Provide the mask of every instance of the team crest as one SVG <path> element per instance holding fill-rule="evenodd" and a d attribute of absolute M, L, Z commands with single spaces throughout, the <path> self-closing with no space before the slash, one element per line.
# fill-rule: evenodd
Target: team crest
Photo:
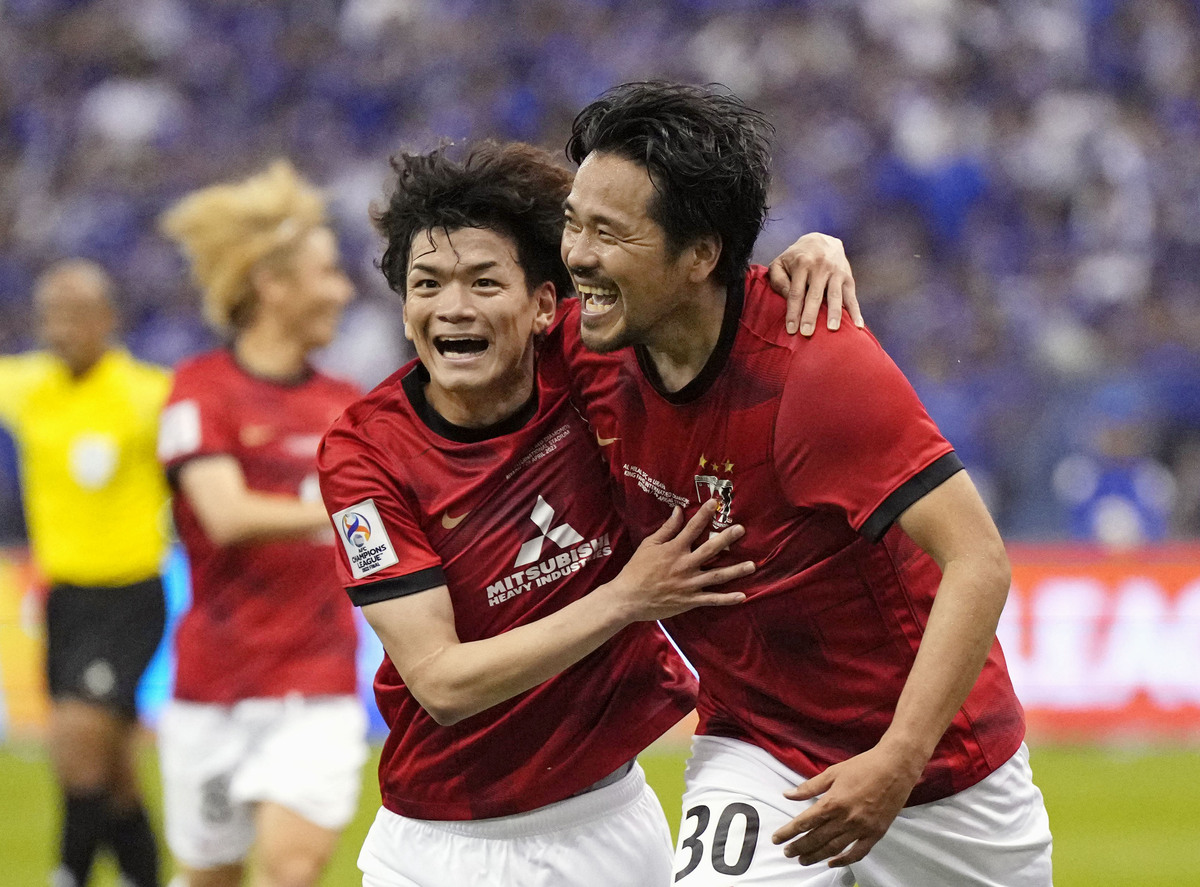
<path fill-rule="evenodd" d="M 695 480 L 698 499 L 701 504 L 710 499 L 716 499 L 719 507 L 712 520 L 713 528 L 717 530 L 722 530 L 732 525 L 733 521 L 732 514 L 733 480 L 725 478 L 719 478 L 714 475 L 696 475 Z"/>

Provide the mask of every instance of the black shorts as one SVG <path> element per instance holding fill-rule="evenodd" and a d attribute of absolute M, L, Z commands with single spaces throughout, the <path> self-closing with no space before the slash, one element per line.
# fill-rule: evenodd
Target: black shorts
<path fill-rule="evenodd" d="M 50 696 L 56 700 L 74 698 L 111 708 L 130 718 L 136 717 L 135 695 L 138 683 L 162 639 L 166 617 L 165 597 L 161 579 L 156 578 L 124 587 L 85 587 L 63 584 L 53 586 L 48 597 L 46 615 L 47 637 L 47 673 Z"/>

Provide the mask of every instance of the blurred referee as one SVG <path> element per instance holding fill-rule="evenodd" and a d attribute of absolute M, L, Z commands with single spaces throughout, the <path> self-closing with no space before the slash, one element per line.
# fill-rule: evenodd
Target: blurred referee
<path fill-rule="evenodd" d="M 64 799 L 60 865 L 52 877 L 53 887 L 83 887 L 98 849 L 106 844 L 115 854 L 125 885 L 151 887 L 158 884 L 158 851 L 136 779 L 135 688 L 162 637 L 166 615 L 160 570 L 167 544 L 165 520 L 168 491 L 154 452 L 158 417 L 170 385 L 167 371 L 138 361 L 115 343 L 117 319 L 109 276 L 95 263 L 68 259 L 49 268 L 35 284 L 34 305 L 44 350 L 0 358 L 0 419 L 16 440 L 32 558 L 50 586 L 46 612 L 48 682 L 51 700 L 49 752 Z"/>

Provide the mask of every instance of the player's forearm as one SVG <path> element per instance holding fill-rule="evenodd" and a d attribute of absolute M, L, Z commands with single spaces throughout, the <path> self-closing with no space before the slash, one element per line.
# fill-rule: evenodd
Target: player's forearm
<path fill-rule="evenodd" d="M 444 645 L 406 670 L 404 679 L 418 701 L 439 724 L 448 725 L 472 716 L 541 684 L 590 654 L 630 622 L 601 596 L 594 592 L 559 611 L 530 624 L 519 626 L 494 637 L 465 643 Z"/>
<path fill-rule="evenodd" d="M 216 545 L 230 545 L 304 538 L 329 529 L 329 519 L 322 504 L 284 495 L 246 491 L 233 501 L 209 502 L 199 507 L 193 501 L 193 508 L 206 534 Z"/>
<path fill-rule="evenodd" d="M 891 747 L 923 769 L 950 723 L 963 704 L 978 678 L 995 637 L 995 632 L 1007 595 L 1010 579 L 1008 562 L 1001 546 L 994 546 L 970 556 L 947 562 L 943 569 L 943 576 L 918 653 L 897 705 L 895 716 L 879 745 Z"/>

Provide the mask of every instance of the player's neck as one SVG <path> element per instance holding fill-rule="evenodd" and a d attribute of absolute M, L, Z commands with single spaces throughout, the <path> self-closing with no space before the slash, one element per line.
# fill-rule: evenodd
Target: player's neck
<path fill-rule="evenodd" d="M 475 388 L 446 388 L 431 380 L 424 390 L 427 403 L 445 420 L 458 427 L 478 429 L 496 425 L 517 414 L 533 395 L 535 380 L 534 360 L 531 352 L 514 371 L 488 386 Z"/>
<path fill-rule="evenodd" d="M 74 381 L 78 382 L 90 374 L 100 363 L 109 350 L 106 346 L 105 350 L 78 355 L 66 355 L 57 352 L 53 352 L 66 368 L 68 373 Z"/>
<path fill-rule="evenodd" d="M 672 310 L 657 321 L 644 339 L 642 343 L 659 376 L 659 380 L 664 389 L 671 392 L 679 391 L 699 375 L 715 348 L 720 337 L 727 297 L 725 289 L 718 284 L 709 281 L 686 298 L 679 301 Z"/>
<path fill-rule="evenodd" d="M 303 374 L 307 368 L 308 349 L 302 344 L 267 325 L 259 323 L 241 332 L 234 341 L 233 350 L 239 364 L 253 374 L 265 378 L 286 381 L 295 379 Z"/>

